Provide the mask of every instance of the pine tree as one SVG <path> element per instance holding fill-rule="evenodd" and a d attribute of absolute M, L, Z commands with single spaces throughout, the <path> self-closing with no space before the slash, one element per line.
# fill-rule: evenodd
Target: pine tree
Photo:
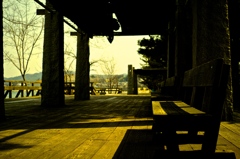
<path fill-rule="evenodd" d="M 143 69 L 154 68 L 166 68 L 167 62 L 167 48 L 166 41 L 162 36 L 158 35 L 150 36 L 149 35 L 149 39 L 143 38 L 144 39 L 138 41 L 138 45 L 141 47 L 138 50 L 138 54 L 142 55 L 142 56 L 141 60 L 145 63 L 141 64 L 141 65 Z M 142 80 L 141 83 L 147 86 L 149 89 L 156 90 L 158 89 L 158 83 L 165 79 L 165 75 L 163 74 L 149 74 L 147 75 L 139 75 L 140 79 Z"/>

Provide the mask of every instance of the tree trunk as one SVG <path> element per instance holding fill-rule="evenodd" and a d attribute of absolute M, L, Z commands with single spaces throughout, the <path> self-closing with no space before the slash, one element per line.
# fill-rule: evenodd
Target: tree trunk
<path fill-rule="evenodd" d="M 20 75 L 22 76 L 23 81 L 26 81 L 25 76 L 25 74 Z"/>
<path fill-rule="evenodd" d="M 45 107 L 59 107 L 65 105 L 64 94 L 64 45 L 63 22 L 63 16 L 59 13 L 55 11 L 51 13 L 46 13 L 45 18 L 45 26 L 44 39 L 43 62 L 43 67 L 42 84 L 41 101 L 41 105 Z M 51 4 L 47 1 L 46 0 L 46 5 L 51 8 Z"/>
<path fill-rule="evenodd" d="M 193 17 L 194 21 L 193 28 L 193 62 L 194 66 L 197 66 L 208 61 L 218 58 L 223 58 L 227 64 L 231 64 L 230 45 L 230 39 L 228 13 L 228 6 L 226 0 L 197 0 L 193 2 Z M 230 72 L 229 78 L 228 87 L 226 91 L 226 97 L 224 105 L 223 120 L 232 120 L 233 113 L 232 96 L 232 77 Z"/>
<path fill-rule="evenodd" d="M 89 73 L 90 69 L 89 56 L 89 36 L 86 34 L 79 34 L 78 32 L 77 41 L 77 62 L 76 67 L 75 86 L 75 100 L 89 100 L 90 98 L 90 90 L 89 86 L 90 84 Z"/>
<path fill-rule="evenodd" d="M 4 73 L 3 69 L 4 71 L 3 65 L 4 65 L 3 61 L 4 63 L 3 58 L 3 17 L 1 17 L 1 32 L 0 39 L 1 37 L 0 44 L 0 58 L 1 56 L 0 62 L 1 66 L 0 71 L 0 75 L 2 75 L 0 81 L 1 85 L 0 86 L 0 91 L 3 93 L 4 93 L 4 85 L 3 87 L 4 79 Z M 0 97 L 0 120 L 4 120 L 5 118 L 5 113 L 4 98 L 3 94 Z M 1 15 L 3 15 L 2 4 L 3 0 L 1 2 Z"/>

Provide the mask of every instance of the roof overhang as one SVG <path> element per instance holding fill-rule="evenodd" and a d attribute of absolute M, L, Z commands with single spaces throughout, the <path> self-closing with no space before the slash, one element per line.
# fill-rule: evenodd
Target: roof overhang
<path fill-rule="evenodd" d="M 113 31 L 118 29 L 120 25 L 122 31 L 121 32 L 122 35 L 141 35 L 164 34 L 167 32 L 168 22 L 171 16 L 175 14 L 175 0 L 155 0 L 141 1 L 119 0 L 81 0 L 83 1 L 75 0 L 61 0 L 63 1 L 55 0 L 49 0 L 53 7 L 77 25 L 82 31 L 86 32 L 91 35 L 105 35 L 109 36 L 113 35 Z M 118 22 L 113 17 L 113 12 L 116 15 Z"/>

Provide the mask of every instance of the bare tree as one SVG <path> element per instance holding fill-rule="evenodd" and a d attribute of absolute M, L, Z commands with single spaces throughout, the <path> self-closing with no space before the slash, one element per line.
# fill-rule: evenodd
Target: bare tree
<path fill-rule="evenodd" d="M 74 74 L 73 68 L 72 66 L 74 62 L 76 59 L 76 55 L 73 50 L 73 48 L 69 45 L 71 44 L 67 43 L 64 46 L 64 52 L 65 56 L 64 61 L 64 79 L 65 77 L 64 81 L 67 82 L 72 82 L 72 77 Z"/>
<path fill-rule="evenodd" d="M 65 65 L 64 68 L 64 74 L 65 80 L 63 81 L 68 82 L 72 82 L 72 77 L 74 80 L 73 74 L 74 76 L 74 71 L 72 71 L 72 65 L 74 61 L 74 59 L 72 59 L 69 64 L 69 65 Z M 65 63 L 66 64 L 66 60 Z"/>
<path fill-rule="evenodd" d="M 25 75 L 29 68 L 29 63 L 33 55 L 36 54 L 35 49 L 38 47 L 44 27 L 44 22 L 42 16 L 37 16 L 35 12 L 36 8 L 33 1 L 25 0 L 19 0 L 17 1 L 13 0 L 4 1 L 4 8 L 3 17 L 4 23 L 3 21 L 4 39 L 4 54 L 5 60 L 13 64 L 19 71 L 24 81 L 26 80 Z"/>
<path fill-rule="evenodd" d="M 74 71 L 73 72 L 73 68 L 72 66 L 74 63 L 77 57 L 76 54 L 73 49 L 69 43 L 66 43 L 65 46 L 64 50 L 65 58 L 64 72 L 65 74 L 65 81 L 69 81 L 67 80 L 69 79 L 71 83 L 71 78 Z M 103 60 L 99 59 L 95 59 L 97 60 L 93 60 L 89 62 L 90 66 L 91 67 L 92 67 L 99 62 Z"/>
<path fill-rule="evenodd" d="M 112 88 L 116 87 L 114 88 L 118 88 L 118 76 L 116 74 L 116 62 L 115 62 L 113 57 L 109 60 L 101 60 L 101 65 L 100 63 L 103 74 L 104 72 L 105 78 L 106 83 L 107 81 L 108 88 L 112 89 Z"/>

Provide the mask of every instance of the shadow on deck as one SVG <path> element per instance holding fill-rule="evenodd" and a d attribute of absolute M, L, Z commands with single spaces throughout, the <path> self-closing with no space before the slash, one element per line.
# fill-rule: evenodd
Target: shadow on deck
<path fill-rule="evenodd" d="M 2 122 L 0 126 L 0 158 L 51 158 L 125 158 L 154 158 L 154 153 L 158 150 L 158 146 L 153 143 L 151 130 L 152 126 L 152 115 L 151 104 L 149 95 L 143 96 L 121 96 L 117 95 L 115 96 L 91 96 L 91 100 L 85 101 L 74 101 L 72 96 L 66 96 L 66 106 L 59 108 L 44 108 L 40 107 L 40 98 L 32 98 L 10 99 L 5 100 L 7 120 Z M 219 139 L 220 149 L 228 147 L 236 152 L 236 157 L 240 159 L 240 133 L 240 122 L 230 123 L 226 122 L 222 124 Z"/>

